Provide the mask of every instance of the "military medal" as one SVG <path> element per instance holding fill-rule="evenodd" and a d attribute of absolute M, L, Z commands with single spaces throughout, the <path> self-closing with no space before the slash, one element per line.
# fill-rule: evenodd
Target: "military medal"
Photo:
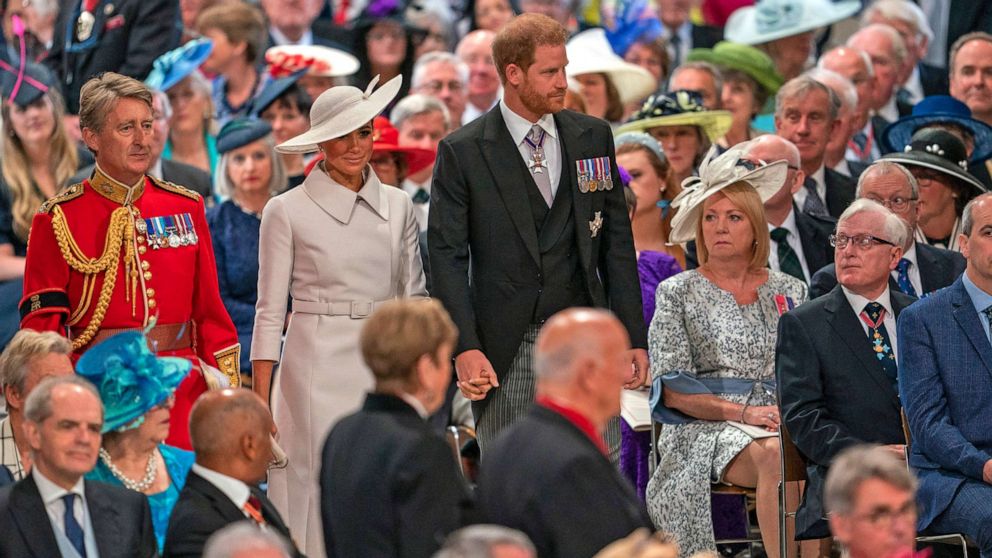
<path fill-rule="evenodd" d="M 187 235 L 189 240 L 189 245 L 194 245 L 198 243 L 198 238 L 194 230 L 192 219 L 189 213 L 182 214 L 182 219 L 186 226 Z"/>
<path fill-rule="evenodd" d="M 81 12 L 77 19 L 75 28 L 77 39 L 81 42 L 88 40 L 92 35 L 95 23 L 95 17 L 93 13 L 98 0 L 83 0 L 83 4 L 81 7 Z"/>
<path fill-rule="evenodd" d="M 524 140 L 531 150 L 531 156 L 528 165 L 529 170 L 534 174 L 542 174 L 544 169 L 548 168 L 545 155 L 543 149 L 543 143 L 547 135 L 546 131 L 542 129 L 536 140 L 531 139 L 531 134 L 526 135 Z"/>

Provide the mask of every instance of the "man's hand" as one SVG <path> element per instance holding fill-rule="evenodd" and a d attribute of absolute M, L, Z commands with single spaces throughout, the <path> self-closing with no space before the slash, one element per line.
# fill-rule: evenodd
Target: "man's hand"
<path fill-rule="evenodd" d="M 992 484 L 992 460 L 988 460 L 985 464 L 983 468 L 983 480 L 988 484 Z"/>
<path fill-rule="evenodd" d="M 624 383 L 624 389 L 637 389 L 644 385 L 648 375 L 648 352 L 644 349 L 631 349 L 627 351 L 627 355 L 631 362 L 631 369 L 632 373 L 630 379 Z"/>
<path fill-rule="evenodd" d="M 455 359 L 455 366 L 458 379 L 457 385 L 466 398 L 473 401 L 478 401 L 484 399 L 492 388 L 499 387 L 498 379 L 492 365 L 482 351 L 475 349 L 462 352 Z"/>
<path fill-rule="evenodd" d="M 886 449 L 894 453 L 901 459 L 905 460 L 906 456 L 906 446 L 903 444 L 890 444 L 882 446 Z"/>

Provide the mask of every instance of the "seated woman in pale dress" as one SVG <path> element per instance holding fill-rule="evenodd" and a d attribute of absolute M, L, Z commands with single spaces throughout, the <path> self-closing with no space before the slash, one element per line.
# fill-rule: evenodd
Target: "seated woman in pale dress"
<path fill-rule="evenodd" d="M 418 228 L 412 201 L 404 191 L 382 184 L 370 164 L 374 141 L 372 120 L 396 97 L 402 78 L 396 77 L 373 92 L 375 78 L 365 92 L 350 86 L 334 87 L 321 94 L 310 109 L 311 130 L 278 145 L 278 152 L 305 153 L 320 150 L 324 157 L 299 186 L 273 198 L 264 207 L 260 228 L 258 296 L 252 342 L 253 389 L 270 404 L 280 443 L 288 458 L 288 467 L 269 472 L 269 496 L 310 558 L 324 556 L 317 486 L 323 441 L 337 420 L 359 409 L 373 383 L 360 354 L 358 339 L 364 321 L 387 299 L 427 296 L 418 243 Z M 282 339 L 290 297 L 292 312 L 283 347 Z"/>
<path fill-rule="evenodd" d="M 762 203 L 783 185 L 790 171 L 785 160 L 758 167 L 746 159 L 746 142 L 701 165 L 700 177 L 688 179 L 672 205 L 678 208 L 669 240 L 677 243 L 696 239 L 701 264 L 698 269 L 686 271 L 659 284 L 656 309 L 649 333 L 650 363 L 655 390 L 661 390 L 661 403 L 654 410 L 664 423 L 658 442 L 660 462 L 647 486 L 647 508 L 658 529 L 673 533 L 685 555 L 715 549 L 710 502 L 711 482 L 756 488 L 758 520 L 767 556 L 779 558 L 777 490 L 779 475 L 779 441 L 774 435 L 780 423 L 774 388 L 774 361 L 777 324 L 780 313 L 807 300 L 806 286 L 792 277 L 768 269 L 769 237 Z M 743 423 L 743 429 L 730 423 Z"/>

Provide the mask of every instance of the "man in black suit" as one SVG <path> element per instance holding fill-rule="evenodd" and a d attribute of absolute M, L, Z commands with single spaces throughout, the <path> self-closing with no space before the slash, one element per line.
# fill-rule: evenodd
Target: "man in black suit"
<path fill-rule="evenodd" d="M 897 267 L 889 274 L 889 288 L 915 297 L 925 296 L 939 289 L 949 286 L 964 272 L 967 262 L 960 253 L 916 242 L 913 235 L 909 235 L 903 248 L 903 254 Z M 879 161 L 870 166 L 863 174 L 859 181 L 857 193 L 859 199 L 865 198 L 885 205 L 905 222 L 909 230 L 916 231 L 919 209 L 918 204 L 919 186 L 909 171 L 897 163 L 886 161 Z M 837 284 L 835 265 L 831 264 L 814 274 L 810 287 L 810 297 L 815 298 L 831 292 Z"/>
<path fill-rule="evenodd" d="M 622 324 L 605 310 L 573 308 L 555 315 L 543 327 L 536 343 L 537 400 L 528 413 L 509 428 L 483 456 L 478 491 L 480 510 L 485 521 L 521 530 L 530 537 L 542 558 L 589 558 L 607 545 L 641 527 L 652 526 L 634 490 L 608 461 L 602 434 L 610 418 L 619 412 L 620 394 L 629 372 L 624 354 L 630 343 Z"/>
<path fill-rule="evenodd" d="M 20 481 L 0 489 L 0 556 L 24 558 L 91 556 L 128 558 L 158 556 L 148 501 L 143 494 L 120 487 L 84 480 L 83 476 L 95 466 L 101 441 L 103 409 L 98 393 L 86 380 L 74 375 L 46 379 L 33 390 L 26 400 L 23 430 L 30 446 L 33 463 L 31 473 Z"/>
<path fill-rule="evenodd" d="M 786 139 L 775 135 L 764 135 L 748 142 L 744 157 L 756 165 L 761 161 L 770 162 L 785 160 L 789 166 L 785 181 L 779 191 L 763 203 L 771 240 L 768 266 L 772 269 L 790 274 L 808 285 L 812 276 L 820 269 L 833 261 L 833 250 L 829 242 L 829 236 L 834 230 L 836 222 L 832 217 L 802 213 L 795 204 L 793 196 L 803 185 L 805 176 L 800 167 L 800 156 L 796 147 Z M 691 240 L 686 247 L 687 268 L 692 269 L 698 267 L 695 242 Z"/>
<path fill-rule="evenodd" d="M 213 205 L 213 194 L 210 174 L 198 168 L 179 162 L 160 158 L 169 135 L 169 130 L 172 114 L 172 109 L 166 94 L 157 90 L 153 90 L 153 99 L 152 108 L 153 118 L 152 133 L 150 145 L 150 166 L 147 172 L 151 176 L 186 187 L 200 194 L 208 207 Z M 72 179 L 73 184 L 92 177 L 95 166 L 91 165 L 80 169 Z"/>
<path fill-rule="evenodd" d="M 774 119 L 776 134 L 792 142 L 799 150 L 801 161 L 800 166 L 805 175 L 803 186 L 793 197 L 802 212 L 815 215 L 838 217 L 855 198 L 855 182 L 830 168 L 826 168 L 824 162 L 827 145 L 835 126 L 839 125 L 838 119 L 840 102 L 833 90 L 808 76 L 802 75 L 787 82 L 777 93 Z"/>
<path fill-rule="evenodd" d="M 141 80 L 151 71 L 154 59 L 178 46 L 182 27 L 178 0 L 73 0 L 62 4 L 54 25 L 54 33 L 50 55 L 45 61 L 59 77 L 69 115 L 78 114 L 80 88 L 89 78 L 106 71 L 111 71 Z"/>
<path fill-rule="evenodd" d="M 434 172 L 428 234 L 434 296 L 442 301 L 461 333 L 456 348 L 456 368 L 462 392 L 473 401 L 482 451 L 500 430 L 526 411 L 535 391 L 530 358 L 539 325 L 559 310 L 575 306 L 610 307 L 627 327 L 634 348 L 626 354 L 633 365 L 626 386 L 640 387 L 647 371 L 646 332 L 628 214 L 616 164 L 611 130 L 606 121 L 563 110 L 566 81 L 565 29 L 546 16 L 526 13 L 513 19 L 494 39 L 493 53 L 504 89 L 503 100 L 490 112 L 448 136 L 440 143 Z"/>
<path fill-rule="evenodd" d="M 896 379 L 896 316 L 916 299 L 888 288 L 888 275 L 902 256 L 902 248 L 909 233 L 901 219 L 883 206 L 870 200 L 860 199 L 853 204 L 839 219 L 835 256 L 841 284 L 825 296 L 800 306 L 780 317 L 776 350 L 776 371 L 783 422 L 797 447 L 806 459 L 808 480 L 796 520 L 796 539 L 815 539 L 830 536 L 823 505 L 823 485 L 828 468 L 841 449 L 860 443 L 889 444 L 893 451 L 902 452 L 904 444 Z"/>
<path fill-rule="evenodd" d="M 963 36 L 971 32 L 977 31 L 992 33 L 992 3 L 986 2 L 976 2 L 972 0 L 920 0 L 920 4 L 932 25 L 935 35 L 926 57 L 927 62 L 942 69 L 947 69 L 949 54 L 956 41 Z"/>
<path fill-rule="evenodd" d="M 363 356 L 375 379 L 375 389 L 366 399 L 362 409 L 336 423 L 324 445 L 320 478 L 322 520 L 327 557 L 408 557 L 431 556 L 446 536 L 463 525 L 463 512 L 471 498 L 449 447 L 431 428 L 426 419 L 443 405 L 451 376 L 451 355 L 458 332 L 438 301 L 404 301 L 392 303 L 376 311 L 362 329 L 360 344 Z"/>
<path fill-rule="evenodd" d="M 723 32 L 719 28 L 694 24 L 690 18 L 690 9 L 692 3 L 688 0 L 658 0 L 658 12 L 663 28 L 661 37 L 665 39 L 670 61 L 669 66 L 670 72 L 686 61 L 687 54 L 694 48 L 711 48 L 723 39 Z M 669 90 L 681 89 L 673 87 Z"/>
<path fill-rule="evenodd" d="M 200 557 L 203 553 L 205 544 L 212 534 L 230 524 L 241 521 L 261 526 L 284 537 L 293 548 L 294 556 L 301 557 L 283 520 L 273 505 L 256 485 L 265 479 L 268 468 L 273 459 L 272 436 L 274 425 L 264 402 L 250 390 L 224 389 L 206 392 L 198 399 L 190 413 L 190 435 L 196 459 L 170 518 L 163 553 L 163 557 Z"/>

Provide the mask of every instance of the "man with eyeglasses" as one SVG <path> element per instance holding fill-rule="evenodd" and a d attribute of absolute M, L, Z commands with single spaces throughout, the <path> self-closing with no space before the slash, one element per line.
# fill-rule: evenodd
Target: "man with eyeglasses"
<path fill-rule="evenodd" d="M 917 509 L 915 499 L 917 482 L 903 460 L 881 447 L 864 445 L 847 449 L 839 455 L 826 479 L 825 496 L 833 536 L 844 548 L 850 558 L 890 558 L 896 556 L 911 556 L 915 546 Z"/>
<path fill-rule="evenodd" d="M 867 199 L 858 199 L 842 214 L 830 243 L 836 248 L 834 258 L 840 284 L 826 295 L 802 305 L 780 317 L 776 350 L 776 372 L 783 425 L 806 460 L 808 481 L 796 518 L 796 539 L 822 539 L 830 535 L 823 503 L 823 488 L 828 469 L 841 451 L 853 445 L 864 443 L 882 444 L 896 454 L 902 455 L 904 442 L 897 389 L 897 358 L 896 317 L 916 299 L 889 288 L 889 274 L 901 258 L 908 231 L 902 220 L 883 205 Z"/>
<path fill-rule="evenodd" d="M 894 270 L 890 273 L 889 288 L 916 297 L 922 297 L 951 284 L 964 272 L 966 261 L 959 253 L 918 242 L 913 235 L 909 235 L 903 248 L 903 254 Z M 900 164 L 886 160 L 877 162 L 866 169 L 859 180 L 857 194 L 859 199 L 864 198 L 883 204 L 904 221 L 909 230 L 916 230 L 919 214 L 919 186 L 915 177 Z M 832 264 L 815 273 L 810 285 L 810 297 L 815 298 L 830 292 L 837 283 L 835 266 Z"/>
<path fill-rule="evenodd" d="M 912 436 L 912 449 L 908 461 L 919 477 L 920 487 L 917 499 L 921 512 L 917 527 L 936 533 L 964 533 L 980 548 L 982 556 L 992 556 L 992 450 L 992 431 L 989 427 L 989 410 L 992 405 L 992 347 L 989 340 L 992 311 L 992 195 L 984 194 L 973 199 L 964 209 L 959 244 L 968 263 L 966 271 L 955 283 L 911 307 L 898 319 L 898 336 L 903 345 L 899 360 L 901 371 L 899 381 L 901 399 Z"/>
<path fill-rule="evenodd" d="M 437 98 L 442 101 L 448 110 L 451 123 L 450 132 L 460 127 L 467 100 L 466 93 L 469 76 L 469 71 L 466 63 L 450 52 L 430 52 L 420 57 L 414 67 L 412 75 L 411 92 L 423 94 Z"/>

